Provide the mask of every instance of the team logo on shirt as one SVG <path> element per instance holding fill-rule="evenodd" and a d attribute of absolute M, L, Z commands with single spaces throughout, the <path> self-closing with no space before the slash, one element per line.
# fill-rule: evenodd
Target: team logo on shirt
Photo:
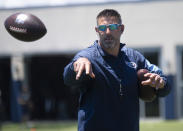
<path fill-rule="evenodd" d="M 128 64 L 131 68 L 135 68 L 136 69 L 137 68 L 137 64 L 134 62 L 129 62 Z"/>

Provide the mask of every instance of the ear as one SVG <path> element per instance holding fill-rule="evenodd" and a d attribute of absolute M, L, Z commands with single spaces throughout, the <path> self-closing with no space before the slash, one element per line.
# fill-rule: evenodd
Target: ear
<path fill-rule="evenodd" d="M 95 27 L 95 30 L 98 34 L 99 31 L 97 27 Z"/>
<path fill-rule="evenodd" d="M 121 31 L 123 34 L 124 29 L 124 25 L 122 23 L 121 27 Z"/>

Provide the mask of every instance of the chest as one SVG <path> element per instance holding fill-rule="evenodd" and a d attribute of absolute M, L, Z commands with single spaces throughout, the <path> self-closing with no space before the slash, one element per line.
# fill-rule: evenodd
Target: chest
<path fill-rule="evenodd" d="M 97 60 L 97 79 L 98 83 L 100 83 L 102 87 L 107 87 L 108 89 L 108 90 L 120 92 L 121 89 L 122 91 L 122 92 L 129 95 L 129 96 L 133 96 L 138 94 L 138 87 L 137 76 L 136 71 L 137 73 L 137 67 L 136 63 L 130 60 L 126 57 L 122 57 L 120 58 L 115 58 L 117 59 L 111 58 L 105 59 L 101 58 L 98 62 Z M 102 81 L 104 82 L 101 82 Z"/>

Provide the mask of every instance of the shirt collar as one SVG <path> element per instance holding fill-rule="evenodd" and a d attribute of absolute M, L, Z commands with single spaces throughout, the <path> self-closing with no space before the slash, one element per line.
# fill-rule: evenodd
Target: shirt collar
<path fill-rule="evenodd" d="M 98 40 L 96 40 L 94 44 L 96 45 L 98 50 L 101 55 L 101 56 L 105 57 L 106 56 L 110 56 L 115 57 L 109 54 L 105 51 L 104 51 L 100 45 L 98 44 Z M 119 51 L 118 56 L 121 54 L 123 47 L 127 44 L 121 43 L 120 44 L 120 53 Z"/>

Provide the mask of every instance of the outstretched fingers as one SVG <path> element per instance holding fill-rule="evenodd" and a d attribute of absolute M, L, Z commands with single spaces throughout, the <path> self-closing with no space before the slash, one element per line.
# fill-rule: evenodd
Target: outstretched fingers
<path fill-rule="evenodd" d="M 85 65 L 86 75 L 88 75 L 92 78 L 95 78 L 95 76 L 92 70 L 92 68 L 91 63 L 89 63 Z"/>
<path fill-rule="evenodd" d="M 77 81 L 80 77 L 83 71 L 85 66 L 83 65 L 85 64 L 81 64 L 78 68 L 78 71 L 76 73 L 76 79 Z"/>
<path fill-rule="evenodd" d="M 74 65 L 74 72 L 76 72 L 76 80 L 80 80 L 79 79 L 85 69 L 86 76 L 87 75 L 88 75 L 92 78 L 95 78 L 95 76 L 92 70 L 92 66 L 90 61 L 86 58 L 79 58 L 78 60 L 74 62 L 73 67 Z"/>

